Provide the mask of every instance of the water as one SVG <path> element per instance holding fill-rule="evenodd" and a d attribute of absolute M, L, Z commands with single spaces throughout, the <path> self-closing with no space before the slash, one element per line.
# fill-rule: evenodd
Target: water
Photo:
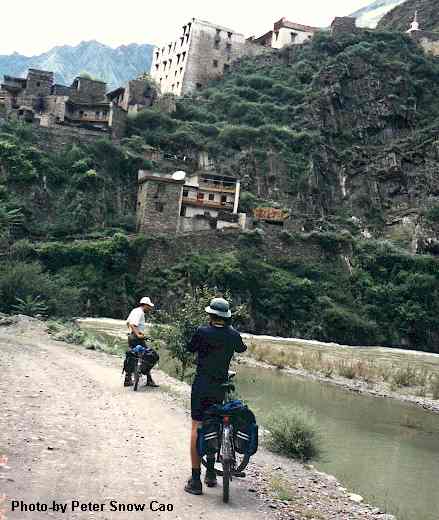
<path fill-rule="evenodd" d="M 260 422 L 278 406 L 301 405 L 313 411 L 322 434 L 324 452 L 322 461 L 315 464 L 318 469 L 336 476 L 351 491 L 362 495 L 367 501 L 388 512 L 397 515 L 398 520 L 439 520 L 439 416 L 409 405 L 388 399 L 378 399 L 354 394 L 341 389 L 309 380 L 294 377 L 267 369 L 244 367 L 240 365 L 238 372 L 238 392 L 257 413 Z"/>

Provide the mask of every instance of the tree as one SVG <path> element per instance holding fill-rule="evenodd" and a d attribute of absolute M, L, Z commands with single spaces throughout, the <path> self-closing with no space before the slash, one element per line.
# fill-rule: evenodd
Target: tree
<path fill-rule="evenodd" d="M 211 299 L 218 296 L 218 291 L 205 285 L 196 288 L 191 292 L 186 293 L 181 304 L 173 315 L 167 316 L 172 323 L 172 326 L 164 331 L 161 330 L 161 337 L 165 339 L 166 343 L 166 347 L 173 359 L 177 361 L 177 374 L 180 379 L 184 380 L 193 374 L 188 374 L 188 370 L 194 361 L 194 355 L 188 351 L 186 347 L 190 341 L 197 328 L 206 322 L 206 316 L 205 307 L 207 307 Z M 241 319 L 245 316 L 246 310 L 244 306 L 237 306 L 234 311 L 234 316 Z M 230 294 L 226 293 L 224 297 L 230 301 Z"/>

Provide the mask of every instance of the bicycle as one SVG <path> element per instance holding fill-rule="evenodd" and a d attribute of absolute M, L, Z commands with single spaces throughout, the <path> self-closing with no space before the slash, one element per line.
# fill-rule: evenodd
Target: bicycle
<path fill-rule="evenodd" d="M 137 391 L 141 375 L 146 375 L 153 367 L 157 362 L 159 358 L 158 354 L 149 346 L 145 347 L 138 345 L 133 349 L 133 353 L 136 357 L 136 361 L 134 369 L 134 380 L 133 391 Z"/>
<path fill-rule="evenodd" d="M 215 468 L 215 473 L 223 479 L 223 502 L 228 503 L 230 494 L 230 483 L 233 479 L 233 477 L 242 478 L 246 477 L 244 470 L 248 465 L 250 458 L 250 453 L 243 454 L 242 460 L 238 461 L 237 453 L 235 447 L 235 435 L 233 422 L 233 404 L 239 402 L 230 400 L 230 394 L 235 391 L 235 385 L 231 382 L 237 372 L 229 372 L 227 382 L 222 385 L 225 391 L 225 397 L 222 406 L 216 407 L 211 411 L 207 411 L 207 416 L 213 418 L 217 417 L 220 421 L 220 429 L 219 442 L 216 452 L 216 462 L 222 465 L 222 469 Z M 207 442 L 216 440 L 215 432 L 204 435 Z M 201 460 L 203 465 L 207 468 L 207 457 L 203 456 Z M 237 433 L 239 439 L 239 430 Z"/>

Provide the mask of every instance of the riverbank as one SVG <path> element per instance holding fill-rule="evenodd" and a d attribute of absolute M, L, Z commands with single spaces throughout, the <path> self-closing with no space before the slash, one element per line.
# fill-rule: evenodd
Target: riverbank
<path fill-rule="evenodd" d="M 387 398 L 411 404 L 439 414 L 439 354 L 380 347 L 356 347 L 290 338 L 282 338 L 242 334 L 249 348 L 247 355 L 240 358 L 249 364 L 279 370 L 291 375 L 307 378 L 331 385 L 335 385 L 349 391 L 374 397 Z M 85 318 L 77 321 L 82 328 L 106 334 L 115 338 L 126 338 L 126 329 L 125 322 L 121 320 Z M 438 398 L 434 399 L 435 391 Z"/>
<path fill-rule="evenodd" d="M 435 413 L 439 413 L 439 355 L 399 350 L 393 352 L 389 349 L 374 347 L 359 348 L 313 342 L 302 343 L 301 340 L 285 340 L 274 338 L 262 338 L 246 335 L 249 348 L 248 355 L 242 358 L 247 364 L 280 371 L 293 376 L 306 378 L 343 388 L 349 391 L 374 397 L 393 399 L 412 404 Z"/>

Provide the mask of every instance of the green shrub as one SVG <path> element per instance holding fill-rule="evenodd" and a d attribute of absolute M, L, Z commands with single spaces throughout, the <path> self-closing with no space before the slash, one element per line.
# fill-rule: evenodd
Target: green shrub
<path fill-rule="evenodd" d="M 291 408 L 282 408 L 278 409 L 269 416 L 265 424 L 269 431 L 267 442 L 267 447 L 272 451 L 286 456 L 304 461 L 318 458 L 321 452 L 320 439 L 320 435 L 315 420 L 311 414 L 305 410 L 297 407 Z"/>

